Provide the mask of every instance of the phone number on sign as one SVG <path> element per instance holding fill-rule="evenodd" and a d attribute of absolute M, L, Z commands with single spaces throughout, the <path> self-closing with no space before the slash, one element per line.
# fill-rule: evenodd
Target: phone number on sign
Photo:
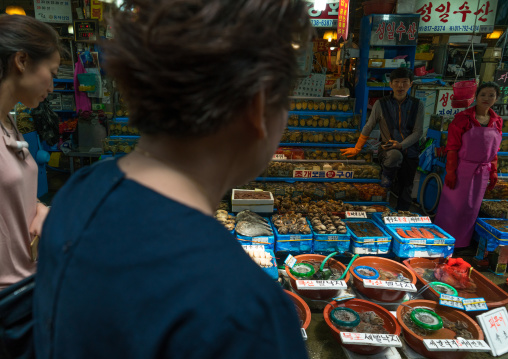
<path fill-rule="evenodd" d="M 446 30 L 446 26 L 420 26 L 419 29 L 420 33 L 422 31 L 444 31 Z"/>

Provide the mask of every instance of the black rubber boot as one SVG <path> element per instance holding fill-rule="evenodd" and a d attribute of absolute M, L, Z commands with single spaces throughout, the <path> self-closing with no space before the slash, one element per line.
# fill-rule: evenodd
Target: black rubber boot
<path fill-rule="evenodd" d="M 397 169 L 396 167 L 391 167 L 393 168 L 388 167 L 384 167 L 382 172 L 380 185 L 385 188 L 390 188 L 392 184 L 393 179 L 394 179 Z"/>

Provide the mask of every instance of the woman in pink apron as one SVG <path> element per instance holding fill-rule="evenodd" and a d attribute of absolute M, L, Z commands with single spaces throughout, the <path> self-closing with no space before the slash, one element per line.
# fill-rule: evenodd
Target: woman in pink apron
<path fill-rule="evenodd" d="M 502 138 L 502 119 L 490 108 L 496 101 L 500 94 L 500 87 L 491 81 L 478 87 L 476 94 L 476 105 L 457 114 L 449 127 L 448 133 L 446 175 L 437 213 L 435 223 L 455 238 L 455 248 L 461 248 L 469 246 L 474 229 L 475 223 L 486 189 L 492 189 L 497 181 L 497 154 Z"/>

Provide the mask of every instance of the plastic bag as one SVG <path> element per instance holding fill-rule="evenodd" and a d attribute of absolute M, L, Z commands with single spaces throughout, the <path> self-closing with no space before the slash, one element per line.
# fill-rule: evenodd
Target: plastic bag
<path fill-rule="evenodd" d="M 471 265 L 463 260 L 462 258 L 450 258 L 447 262 L 438 266 L 435 271 L 434 275 L 438 280 L 442 282 L 450 285 L 456 289 L 465 291 L 470 292 L 476 292 L 476 285 L 470 277 Z"/>
<path fill-rule="evenodd" d="M 57 114 L 51 109 L 49 101 L 46 98 L 39 106 L 31 111 L 31 115 L 34 120 L 35 128 L 41 139 L 45 141 L 50 146 L 55 145 L 59 140 L 60 135 L 59 132 L 59 118 Z"/>

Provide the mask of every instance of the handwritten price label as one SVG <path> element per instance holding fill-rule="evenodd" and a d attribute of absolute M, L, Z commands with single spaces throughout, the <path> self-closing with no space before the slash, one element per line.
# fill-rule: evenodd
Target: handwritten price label
<path fill-rule="evenodd" d="M 267 237 L 254 237 L 253 241 L 265 243 L 269 243 L 269 238 Z"/>
<path fill-rule="evenodd" d="M 484 298 L 471 298 L 462 300 L 465 310 L 466 311 L 481 311 L 488 310 L 488 308 L 486 302 Z"/>
<path fill-rule="evenodd" d="M 387 224 L 428 224 L 432 223 L 429 217 L 384 217 L 384 223 Z"/>
<path fill-rule="evenodd" d="M 274 154 L 272 158 L 274 160 L 285 160 L 288 158 L 283 154 Z"/>
<path fill-rule="evenodd" d="M 347 219 L 348 218 L 367 218 L 366 212 L 362 211 L 346 211 L 345 215 Z"/>
<path fill-rule="evenodd" d="M 247 251 L 247 250 L 260 251 L 264 251 L 265 249 L 263 245 L 242 245 L 243 249 Z"/>
<path fill-rule="evenodd" d="M 448 295 L 444 294 L 440 294 L 439 304 L 445 306 L 451 307 L 456 309 L 460 309 L 464 310 L 463 300 L 464 298 L 456 296 Z"/>
<path fill-rule="evenodd" d="M 380 334 L 360 333 L 344 332 L 340 333 L 341 340 L 343 344 L 364 345 L 378 346 L 391 347 L 403 347 L 399 337 L 397 335 L 389 334 Z"/>
<path fill-rule="evenodd" d="M 347 285 L 345 281 L 341 280 L 296 280 L 297 289 L 313 290 L 330 289 L 346 289 Z"/>
<path fill-rule="evenodd" d="M 293 268 L 296 263 L 297 263 L 297 259 L 295 258 L 290 254 L 289 254 L 285 260 L 284 262 L 288 267 Z"/>
<path fill-rule="evenodd" d="M 363 283 L 364 287 L 368 288 L 372 288 L 385 289 L 403 291 L 412 292 L 416 292 L 417 290 L 416 286 L 411 283 L 391 281 L 373 280 L 367 279 L 363 279 Z"/>
<path fill-rule="evenodd" d="M 423 341 L 426 348 L 430 351 L 457 351 L 480 352 L 490 352 L 490 347 L 486 342 L 482 340 L 468 340 L 461 338 L 456 339 L 443 339 L 439 340 L 431 339 L 424 339 Z"/>

